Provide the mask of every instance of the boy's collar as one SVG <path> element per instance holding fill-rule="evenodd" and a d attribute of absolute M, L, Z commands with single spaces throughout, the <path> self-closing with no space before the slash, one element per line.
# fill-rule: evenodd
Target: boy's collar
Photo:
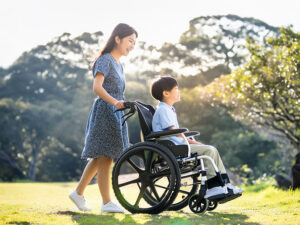
<path fill-rule="evenodd" d="M 161 105 L 165 105 L 169 107 L 170 108 L 175 112 L 175 108 L 174 107 L 169 105 L 166 103 L 162 101 L 159 102 L 159 107 Z"/>

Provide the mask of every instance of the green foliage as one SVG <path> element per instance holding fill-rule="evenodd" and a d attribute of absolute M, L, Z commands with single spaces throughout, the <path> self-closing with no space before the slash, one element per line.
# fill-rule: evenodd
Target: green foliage
<path fill-rule="evenodd" d="M 226 167 L 236 173 L 244 177 L 249 177 L 256 178 L 265 173 L 272 174 L 280 167 L 275 163 L 277 158 L 279 157 L 278 149 L 274 142 L 264 140 L 250 128 L 233 119 L 223 108 L 212 107 L 207 101 L 199 100 L 197 89 L 188 90 L 186 89 L 181 92 L 182 97 L 181 101 L 175 105 L 178 116 L 180 126 L 187 127 L 191 130 L 200 131 L 201 135 L 195 137 L 197 140 L 205 144 L 209 144 L 214 146 L 218 149 Z M 235 168 L 241 168 L 243 164 L 251 169 L 252 173 L 247 173 L 243 170 L 238 170 Z"/>
<path fill-rule="evenodd" d="M 231 67 L 238 66 L 245 61 L 245 52 L 244 39 L 248 36 L 258 41 L 262 41 L 259 32 L 255 32 L 254 29 L 249 29 L 249 25 L 251 26 L 255 25 L 257 30 L 263 31 L 264 30 L 268 30 L 270 34 L 278 33 L 277 28 L 271 26 L 259 20 L 251 18 L 244 18 L 234 15 L 220 16 L 203 16 L 195 18 L 191 20 L 189 30 L 183 33 L 180 39 L 180 43 L 190 51 L 201 51 L 201 55 L 197 57 L 202 58 L 201 62 L 211 63 L 211 61 L 221 62 L 225 65 Z"/>
<path fill-rule="evenodd" d="M 248 39 L 248 48 L 251 54 L 249 62 L 228 76 L 222 77 L 214 82 L 207 89 L 214 93 L 215 98 L 231 108 L 234 114 L 252 124 L 263 126 L 276 131 L 282 136 L 288 139 L 299 152 L 300 146 L 300 103 L 299 99 L 300 93 L 300 33 L 294 33 L 289 27 L 280 29 L 280 36 L 276 38 L 272 38 L 268 40 L 269 47 L 266 48 Z"/>

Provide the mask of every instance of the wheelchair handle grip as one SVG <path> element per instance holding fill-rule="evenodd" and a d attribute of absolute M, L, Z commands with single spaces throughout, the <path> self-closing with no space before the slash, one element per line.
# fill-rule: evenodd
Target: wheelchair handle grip
<path fill-rule="evenodd" d="M 124 107 L 125 108 L 118 109 L 114 111 L 114 113 L 119 111 L 123 111 L 129 108 L 131 109 L 135 106 L 135 102 L 132 102 L 128 101 L 123 103 Z"/>
<path fill-rule="evenodd" d="M 123 103 L 125 108 L 133 108 L 131 107 L 135 106 L 135 102 L 133 102 L 127 101 L 129 102 L 125 102 Z"/>

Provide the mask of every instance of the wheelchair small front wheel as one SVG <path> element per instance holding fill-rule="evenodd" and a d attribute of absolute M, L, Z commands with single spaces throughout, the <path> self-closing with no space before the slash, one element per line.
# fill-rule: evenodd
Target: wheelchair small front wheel
<path fill-rule="evenodd" d="M 192 212 L 197 213 L 203 213 L 208 209 L 209 201 L 207 199 L 203 198 L 201 198 L 199 194 L 195 194 L 197 195 L 193 195 L 189 200 L 189 207 Z"/>
<path fill-rule="evenodd" d="M 210 211 L 214 210 L 216 207 L 217 209 L 218 203 L 217 201 L 209 201 L 208 207 L 207 210 Z"/>

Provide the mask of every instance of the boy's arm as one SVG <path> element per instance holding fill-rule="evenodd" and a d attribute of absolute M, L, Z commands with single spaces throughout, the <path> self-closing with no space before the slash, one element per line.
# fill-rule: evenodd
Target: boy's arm
<path fill-rule="evenodd" d="M 191 144 L 201 144 L 201 143 L 196 141 L 189 138 L 187 138 L 188 143 Z M 184 140 L 183 134 L 179 134 L 177 135 L 176 136 L 183 139 Z M 167 129 L 171 130 L 175 129 L 175 126 L 172 126 Z"/>

